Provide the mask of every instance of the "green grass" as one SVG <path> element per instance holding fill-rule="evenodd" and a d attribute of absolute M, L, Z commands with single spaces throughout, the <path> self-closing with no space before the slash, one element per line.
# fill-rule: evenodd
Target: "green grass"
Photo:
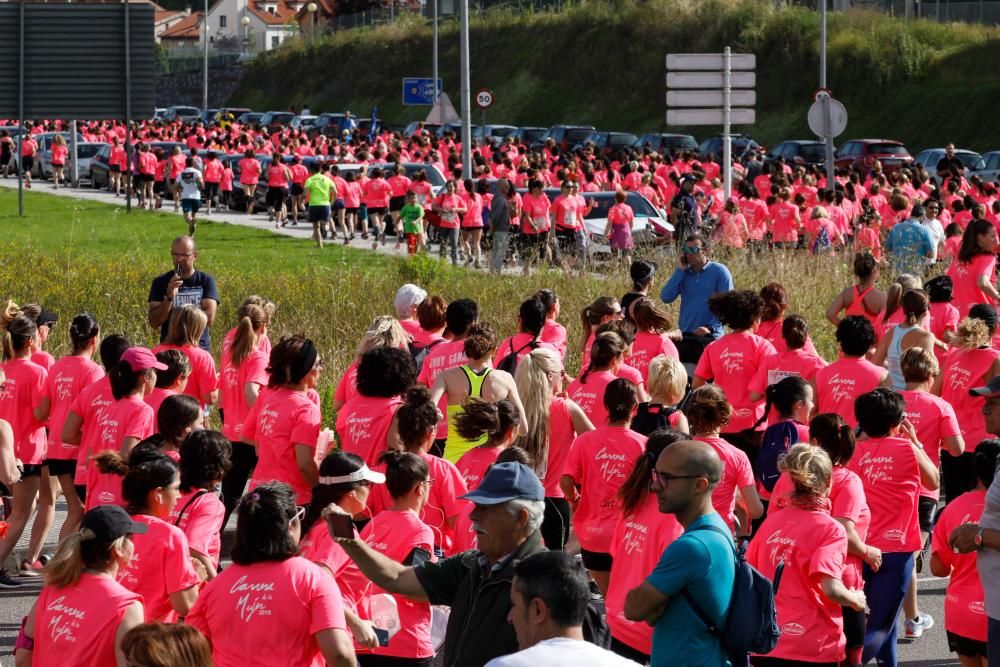
<path fill-rule="evenodd" d="M 472 88 L 489 87 L 497 95 L 486 121 L 546 126 L 559 122 L 589 123 L 604 129 L 639 132 L 665 130 L 665 52 L 719 52 L 724 46 L 758 55 L 758 125 L 743 129 L 767 144 L 788 138 L 810 138 L 805 116 L 818 81 L 818 21 L 816 12 L 803 7 L 776 10 L 770 0 L 650 0 L 640 3 L 613 1 L 578 3 L 559 13 L 498 9 L 472 15 L 470 45 Z M 1000 98 L 999 29 L 970 25 L 898 20 L 878 12 L 831 13 L 829 29 L 829 86 L 846 105 L 851 119 L 844 137 L 883 136 L 903 139 L 915 150 L 950 140 L 981 150 L 1000 148 L 1000 126 L 990 122 L 993 101 Z M 308 104 L 314 112 L 350 110 L 365 117 L 376 104 L 383 118 L 399 122 L 423 119 L 430 109 L 401 105 L 401 77 L 431 75 L 431 31 L 425 22 L 410 17 L 391 26 L 341 31 L 309 43 L 296 41 L 256 59 L 231 102 L 262 109 Z M 445 89 L 458 107 L 458 34 L 455 20 L 442 25 L 440 60 Z M 718 128 L 689 128 L 697 137 L 717 132 Z M 481 114 L 474 109 L 473 122 L 481 123 Z"/>

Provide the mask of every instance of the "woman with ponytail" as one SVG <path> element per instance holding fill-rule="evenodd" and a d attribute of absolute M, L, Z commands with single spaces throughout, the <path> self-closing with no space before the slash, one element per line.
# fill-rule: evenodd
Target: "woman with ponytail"
<path fill-rule="evenodd" d="M 664 429 L 652 433 L 646 443 L 644 455 L 636 459 L 631 471 L 618 492 L 620 511 L 611 541 L 611 555 L 613 559 L 606 602 L 607 620 L 611 635 L 611 650 L 621 656 L 643 665 L 649 662 L 652 646 L 653 628 L 646 623 L 626 620 L 624 613 L 625 596 L 631 590 L 642 583 L 647 575 L 654 570 L 666 547 L 685 531 L 673 514 L 660 513 L 656 495 L 651 492 L 650 483 L 656 460 L 669 445 L 687 438 L 685 434 L 674 430 Z"/>
<path fill-rule="evenodd" d="M 946 452 L 942 452 L 941 465 L 945 499 L 946 503 L 971 489 L 974 481 L 973 454 L 977 443 L 989 437 L 985 425 L 985 419 L 981 412 L 986 401 L 984 397 L 970 395 L 969 388 L 987 385 L 989 380 L 1000 373 L 1000 351 L 991 347 L 991 340 L 997 329 L 998 315 L 992 305 L 976 304 L 970 311 L 970 315 L 961 321 L 952 342 L 952 350 L 947 358 L 942 371 L 935 380 L 931 393 L 939 396 L 951 405 L 956 415 L 967 450 L 962 455 L 955 457 Z"/>
<path fill-rule="evenodd" d="M 499 453 L 519 437 L 520 414 L 510 401 L 504 400 L 492 403 L 479 398 L 470 397 L 466 401 L 461 412 L 456 418 L 455 427 L 463 438 L 475 441 L 481 441 L 485 438 L 482 444 L 466 452 L 455 464 L 462 477 L 468 490 L 477 488 L 486 470 L 494 464 Z"/>
<path fill-rule="evenodd" d="M 792 447 L 781 463 L 794 486 L 788 508 L 766 517 L 747 549 L 746 560 L 773 581 L 780 565 L 785 563 L 775 600 L 778 627 L 788 628 L 794 625 L 803 628 L 802 632 L 783 632 L 774 649 L 765 656 L 751 656 L 751 664 L 770 667 L 809 664 L 838 665 L 847 657 L 842 606 L 863 614 L 867 603 L 864 591 L 847 585 L 842 579 L 848 547 L 847 531 L 830 515 L 830 493 L 834 467 L 829 455 L 818 447 L 803 443 Z"/>
<path fill-rule="evenodd" d="M 122 494 L 133 520 L 148 527 L 145 533 L 134 538 L 135 559 L 119 573 L 119 581 L 127 588 L 142 596 L 147 622 L 173 622 L 189 613 L 197 598 L 200 584 L 208 576 L 204 566 L 190 556 L 188 540 L 181 529 L 168 521 L 180 495 L 180 478 L 177 465 L 168 457 L 151 445 L 144 445 L 133 450 L 129 458 L 129 469 L 122 481 Z"/>
<path fill-rule="evenodd" d="M 614 297 L 601 296 L 581 311 L 581 321 L 583 332 L 581 343 L 582 359 L 581 372 L 588 368 L 593 347 L 596 337 L 596 330 L 600 325 L 613 320 L 623 319 L 624 315 L 621 305 Z"/>
<path fill-rule="evenodd" d="M 580 406 L 592 424 L 599 428 L 607 422 L 607 410 L 604 404 L 605 390 L 609 383 L 618 378 L 616 373 L 623 362 L 627 347 L 621 336 L 612 332 L 606 332 L 595 336 L 589 361 L 580 377 L 569 384 L 566 390 L 568 396 Z"/>
<path fill-rule="evenodd" d="M 933 351 L 935 345 L 940 344 L 931 332 L 922 326 L 927 322 L 927 315 L 929 311 L 929 301 L 926 293 L 921 289 L 914 288 L 901 295 L 900 304 L 904 319 L 902 323 L 889 327 L 882 337 L 876 350 L 871 359 L 872 363 L 887 366 L 892 387 L 898 391 L 905 389 L 906 383 L 900 364 L 900 359 L 906 350 L 916 346 Z"/>
<path fill-rule="evenodd" d="M 123 353 L 117 365 L 111 369 L 108 375 L 114 401 L 108 408 L 102 426 L 102 436 L 97 445 L 99 451 L 108 450 L 119 451 L 125 459 L 136 444 L 152 435 L 155 431 L 156 418 L 151 407 L 143 399 L 155 388 L 156 370 L 164 370 L 166 366 L 158 362 L 150 350 L 140 347 L 131 347 Z"/>
<path fill-rule="evenodd" d="M 879 341 L 887 335 L 894 325 L 905 323 L 906 319 L 906 314 L 902 307 L 903 297 L 909 292 L 916 289 L 922 289 L 922 281 L 920 277 L 909 274 L 900 274 L 887 290 L 886 304 L 884 309 L 875 319 L 873 323 Z M 925 313 L 924 319 L 918 322 L 921 326 L 930 325 Z"/>
<path fill-rule="evenodd" d="M 648 386 L 650 362 L 660 355 L 679 359 L 678 351 L 668 334 L 673 330 L 672 322 L 664 311 L 647 298 L 639 298 L 631 307 L 632 319 L 636 328 L 635 340 L 632 345 L 631 355 L 627 357 L 626 363 L 634 367 L 641 373 L 644 385 Z"/>
<path fill-rule="evenodd" d="M 218 395 L 217 386 L 218 381 L 215 362 L 211 354 L 199 346 L 199 341 L 208 324 L 207 315 L 196 305 L 187 305 L 172 309 L 166 336 L 161 344 L 152 349 L 154 354 L 165 350 L 174 349 L 179 350 L 188 357 L 192 370 L 185 388 L 184 393 L 198 399 L 204 409 L 215 403 Z"/>
<path fill-rule="evenodd" d="M 237 326 L 229 330 L 223 339 L 221 346 L 220 358 L 225 357 L 231 345 L 239 327 L 239 323 L 248 314 L 248 309 L 253 306 L 264 310 L 268 324 L 273 319 L 277 306 L 267 298 L 257 295 L 251 295 L 244 300 L 237 312 Z M 272 344 L 266 330 L 258 338 L 257 345 L 259 350 L 266 355 L 269 355 L 272 348 Z"/>
<path fill-rule="evenodd" d="M 133 557 L 133 536 L 146 533 L 147 525 L 132 520 L 122 508 L 108 504 L 83 514 L 80 530 L 69 535 L 62 541 L 56 554 L 44 570 L 45 586 L 22 624 L 14 645 L 15 663 L 18 667 L 72 665 L 80 667 L 125 667 L 128 663 L 122 650 L 122 638 L 130 629 L 144 623 L 144 612 L 141 597 L 120 584 L 116 579 Z"/>
<path fill-rule="evenodd" d="M 779 443 L 784 443 L 783 449 L 787 452 L 790 444 L 809 441 L 807 422 L 815 406 L 812 387 L 806 380 L 797 376 L 789 376 L 767 387 L 765 416 L 761 417 L 759 424 L 769 421 L 769 425 L 763 434 L 762 443 L 771 447 Z M 765 503 L 769 500 L 771 490 L 779 477 L 776 465 L 782 454 L 773 450 L 767 451 L 762 447 L 757 463 L 758 494 Z M 768 419 L 772 413 L 776 417 Z"/>
<path fill-rule="evenodd" d="M 425 503 L 419 513 L 421 521 L 432 529 L 437 552 L 451 555 L 456 521 L 465 504 L 458 499 L 468 491 L 459 469 L 450 461 L 427 453 L 434 441 L 439 416 L 436 405 L 426 387 L 417 385 L 408 389 L 403 403 L 396 412 L 396 421 L 398 425 L 398 437 L 403 450 L 418 456 L 425 461 L 430 471 L 431 482 Z M 492 404 L 478 401 L 465 405 L 473 410 L 473 422 L 465 424 L 480 437 L 486 436 L 485 430 L 495 408 Z M 374 516 L 392 505 L 391 490 L 386 487 L 375 487 L 369 501 L 370 512 Z M 376 465 L 377 470 L 384 470 Z"/>
<path fill-rule="evenodd" d="M 314 457 L 321 426 L 320 406 L 310 397 L 309 392 L 315 388 L 324 365 L 312 341 L 301 336 L 284 337 L 272 350 L 267 369 L 269 376 L 268 389 L 253 405 L 242 427 L 242 441 L 256 447 L 258 460 L 250 481 L 251 489 L 266 481 L 273 480 L 286 483 L 294 489 L 300 503 L 307 503 L 318 478 L 318 470 Z"/>
<path fill-rule="evenodd" d="M 360 618 L 368 599 L 368 583 L 347 554 L 335 541 L 322 517 L 324 509 L 333 504 L 349 516 L 366 518 L 367 502 L 373 485 L 385 484 L 385 475 L 369 469 L 360 457 L 337 450 L 326 455 L 319 468 L 319 483 L 314 487 L 312 499 L 302 519 L 300 550 L 302 557 L 315 563 L 335 580 L 343 598 L 345 619 L 358 647 L 372 648 L 379 644 L 371 621 Z M 356 539 L 359 534 L 353 529 Z"/>
<path fill-rule="evenodd" d="M 29 360 L 37 345 L 37 326 L 34 320 L 22 313 L 14 303 L 9 301 L 0 316 L 0 341 L 2 345 L 3 372 L 6 379 L 0 391 L 0 419 L 10 424 L 14 440 L 14 454 L 23 464 L 22 480 L 12 488 L 13 502 L 7 534 L 0 542 L 0 566 L 6 562 L 20 538 L 33 511 L 41 483 L 50 484 L 48 474 L 42 480 L 46 447 L 46 440 L 41 403 L 44 397 L 47 374 L 45 369 Z M 32 532 L 38 531 L 39 546 L 51 522 L 39 515 Z M 0 587 L 15 588 L 21 585 L 4 571 L 0 570 Z M 22 573 L 35 571 L 26 560 L 21 568 Z"/>
<path fill-rule="evenodd" d="M 580 542 L 583 562 L 603 595 L 607 594 L 612 558 L 610 553 L 613 527 L 618 515 L 617 493 L 637 458 L 642 455 L 647 439 L 629 428 L 639 400 L 636 386 L 627 380 L 618 378 L 607 384 L 603 397 L 607 420 L 593 431 L 581 434 L 574 441 L 559 483 L 563 492 L 574 509 L 573 528 Z"/>
<path fill-rule="evenodd" d="M 541 532 L 546 548 L 562 550 L 569 538 L 570 526 L 570 507 L 560 486 L 560 477 L 568 459 L 571 446 L 576 436 L 594 430 L 594 425 L 576 402 L 564 395 L 565 370 L 562 360 L 550 350 L 539 348 L 525 356 L 519 364 L 515 374 L 518 392 L 522 399 L 528 432 L 516 439 L 514 444 L 523 449 L 534 462 L 533 468 L 545 488 L 545 511 Z"/>
<path fill-rule="evenodd" d="M 74 352 L 63 357 L 52 365 L 47 376 L 44 396 L 40 404 L 41 417 L 48 420 L 45 466 L 50 483 L 45 483 L 45 473 L 39 489 L 38 516 L 53 516 L 57 492 L 61 488 L 67 507 L 67 516 L 59 533 L 59 542 L 78 529 L 84 510 L 84 503 L 74 486 L 78 447 L 64 443 L 61 438 L 63 425 L 77 396 L 105 376 L 103 369 L 91 359 L 98 346 L 99 327 L 95 319 L 86 313 L 73 318 L 69 333 Z M 40 535 L 36 551 L 32 548 L 27 559 L 32 564 L 40 558 L 44 535 Z"/>
<path fill-rule="evenodd" d="M 340 379 L 335 390 L 333 406 L 334 411 L 339 411 L 347 401 L 358 395 L 357 382 L 358 366 L 363 355 L 367 352 L 378 347 L 389 347 L 407 349 L 410 337 L 397 320 L 389 316 L 378 316 L 372 322 L 364 334 L 356 350 L 356 355 Z"/>
<path fill-rule="evenodd" d="M 266 369 L 269 356 L 260 350 L 260 340 L 265 337 L 270 320 L 267 310 L 259 306 L 251 304 L 241 308 L 242 314 L 228 349 L 224 351 L 221 359 L 219 380 L 220 390 L 220 409 L 223 415 L 223 435 L 234 442 L 240 439 L 243 422 L 260 393 L 262 387 L 266 386 L 268 381 Z"/>

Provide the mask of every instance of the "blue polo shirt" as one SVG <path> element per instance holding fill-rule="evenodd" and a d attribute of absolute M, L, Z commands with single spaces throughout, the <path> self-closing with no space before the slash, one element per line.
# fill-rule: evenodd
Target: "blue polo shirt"
<path fill-rule="evenodd" d="M 888 233 L 884 247 L 890 255 L 894 266 L 897 271 L 910 272 L 919 274 L 925 264 L 925 259 L 936 248 L 930 231 L 915 219 L 909 219 L 895 225 Z"/>
<path fill-rule="evenodd" d="M 712 636 L 704 623 L 691 608 L 681 592 L 686 588 L 706 613 L 721 624 L 729 608 L 735 574 L 733 541 L 711 530 L 696 530 L 699 526 L 714 525 L 729 533 L 729 528 L 718 513 L 713 512 L 699 518 L 689 525 L 683 534 L 666 548 L 657 566 L 647 579 L 648 583 L 668 598 L 666 609 L 654 626 L 651 667 L 718 667 L 730 664 L 720 640 Z"/>
<path fill-rule="evenodd" d="M 708 300 L 714 293 L 731 291 L 735 288 L 731 273 L 725 265 L 709 260 L 701 270 L 696 272 L 691 268 L 677 268 L 661 291 L 661 298 L 664 303 L 670 303 L 680 297 L 681 301 L 678 326 L 682 332 L 689 333 L 702 326 L 710 328 L 715 339 L 723 334 L 723 325 L 708 308 Z"/>

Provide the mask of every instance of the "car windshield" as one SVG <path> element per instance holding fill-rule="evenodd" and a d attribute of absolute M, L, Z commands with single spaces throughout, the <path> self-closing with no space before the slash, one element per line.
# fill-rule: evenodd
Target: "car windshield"
<path fill-rule="evenodd" d="M 897 144 L 884 144 L 871 144 L 868 151 L 873 154 L 879 154 L 904 157 L 908 156 L 909 154 L 905 146 Z"/>
<path fill-rule="evenodd" d="M 608 212 L 610 208 L 615 202 L 614 197 L 612 193 L 593 194 L 589 193 L 583 195 L 586 202 L 593 198 L 595 205 L 586 216 L 586 219 L 594 219 L 607 218 Z M 627 195 L 626 204 L 632 208 L 635 217 L 654 217 L 658 215 L 656 211 L 647 200 L 637 193 L 630 191 Z"/>
<path fill-rule="evenodd" d="M 288 113 L 280 113 L 274 114 L 271 118 L 271 122 L 286 123 L 290 122 L 294 118 L 294 114 Z"/>
<path fill-rule="evenodd" d="M 524 130 L 524 136 L 523 141 L 529 143 L 540 140 L 544 137 L 547 131 L 544 129 L 536 129 L 534 130 Z"/>
<path fill-rule="evenodd" d="M 806 144 L 800 146 L 800 154 L 804 159 L 821 161 L 825 159 L 825 146 L 821 144 Z"/>
<path fill-rule="evenodd" d="M 85 144 L 83 145 L 78 145 L 77 152 L 78 157 L 83 158 L 90 158 L 96 155 L 101 148 L 101 144 Z"/>
<path fill-rule="evenodd" d="M 972 152 L 958 152 L 957 155 L 967 169 L 975 169 L 982 159 L 980 155 Z"/>
<path fill-rule="evenodd" d="M 672 148 L 696 150 L 698 145 L 694 138 L 689 136 L 682 136 L 678 137 L 664 137 L 663 142 L 663 147 Z"/>
<path fill-rule="evenodd" d="M 570 129 L 572 130 L 567 130 L 565 135 L 564 140 L 570 143 L 579 143 L 588 139 L 595 131 L 591 129 Z"/>

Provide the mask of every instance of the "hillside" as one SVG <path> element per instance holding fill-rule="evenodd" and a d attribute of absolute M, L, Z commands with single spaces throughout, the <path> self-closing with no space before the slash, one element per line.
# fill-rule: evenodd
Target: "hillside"
<path fill-rule="evenodd" d="M 638 132 L 665 130 L 665 54 L 669 52 L 719 52 L 727 43 L 736 52 L 754 52 L 758 63 L 758 125 L 743 129 L 763 142 L 810 136 L 805 116 L 818 80 L 818 14 L 799 7 L 777 10 L 766 0 L 659 0 L 627 1 L 576 5 L 559 13 L 494 10 L 472 16 L 470 41 L 472 88 L 488 87 L 497 99 L 486 122 L 547 126 L 559 122 L 585 122 L 606 129 Z M 856 11 L 830 15 L 829 86 L 851 115 L 845 138 L 878 135 L 903 139 L 915 150 L 949 140 L 980 151 L 1000 147 L 1000 125 L 990 121 L 1000 94 L 1000 29 L 968 25 L 896 20 L 884 14 Z M 422 21 L 410 20 L 390 26 L 341 32 L 309 43 L 296 42 L 255 60 L 231 102 L 263 110 L 308 103 L 312 110 L 351 111 L 366 116 L 376 104 L 382 117 L 399 122 L 425 118 L 429 107 L 404 107 L 401 103 L 401 77 L 431 75 L 431 29 Z M 442 22 L 440 49 L 441 74 L 447 92 L 458 105 L 458 21 Z M 717 128 L 690 128 L 697 137 L 715 132 Z"/>

